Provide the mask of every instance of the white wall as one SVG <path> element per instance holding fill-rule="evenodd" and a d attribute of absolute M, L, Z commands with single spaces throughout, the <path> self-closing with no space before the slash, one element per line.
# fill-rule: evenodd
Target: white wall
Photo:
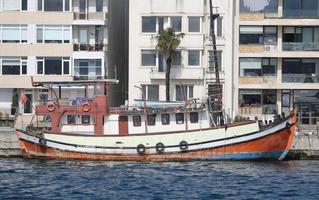
<path fill-rule="evenodd" d="M 201 67 L 193 70 L 193 76 L 189 76 L 185 73 L 181 73 L 183 76 L 176 79 L 171 78 L 171 100 L 175 100 L 175 84 L 183 83 L 184 84 L 194 84 L 194 96 L 200 98 L 207 95 L 207 89 L 203 80 L 203 75 L 204 70 L 208 65 L 208 50 L 212 50 L 211 42 L 209 39 L 209 13 L 208 0 L 135 0 L 130 2 L 129 9 L 129 61 L 129 104 L 132 104 L 133 100 L 141 97 L 140 91 L 134 87 L 135 85 L 148 84 L 159 84 L 160 91 L 159 92 L 160 100 L 165 100 L 165 80 L 164 75 L 153 77 L 154 73 L 151 68 L 141 67 L 141 49 L 155 49 L 156 45 L 156 33 L 150 34 L 146 33 L 142 33 L 142 16 L 182 16 L 182 30 L 185 34 L 179 47 L 182 52 L 182 65 L 181 72 L 190 69 L 187 65 L 187 50 L 202 50 Z M 223 37 L 217 37 L 217 50 L 223 50 L 223 69 L 225 73 L 221 73 L 221 78 L 224 83 L 224 103 L 226 112 L 232 108 L 232 96 L 233 90 L 232 85 L 233 47 L 232 49 L 233 35 L 233 25 L 232 21 L 233 1 L 230 0 L 226 1 L 214 1 L 214 7 L 218 7 L 218 11 L 223 17 Z M 202 20 L 201 29 L 201 33 L 188 33 L 188 16 L 200 16 Z M 202 74 L 200 77 L 194 76 L 198 73 Z"/>

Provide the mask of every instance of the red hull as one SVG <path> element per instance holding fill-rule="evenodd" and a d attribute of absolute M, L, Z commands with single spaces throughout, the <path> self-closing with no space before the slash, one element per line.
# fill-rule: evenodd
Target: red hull
<path fill-rule="evenodd" d="M 68 159 L 91 160 L 120 161 L 178 161 L 201 160 L 201 159 L 208 160 L 238 159 L 264 159 L 266 158 L 279 159 L 283 158 L 290 148 L 294 137 L 295 125 L 294 125 L 289 128 L 286 128 L 270 135 L 254 140 L 242 143 L 209 149 L 179 153 L 148 155 L 117 155 L 93 154 L 74 152 L 62 151 L 32 143 L 24 140 L 20 140 L 20 144 L 24 157 L 31 158 L 56 159 Z"/>

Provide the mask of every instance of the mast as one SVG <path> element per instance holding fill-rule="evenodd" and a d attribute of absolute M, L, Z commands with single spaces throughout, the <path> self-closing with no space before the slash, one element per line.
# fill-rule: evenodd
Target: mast
<path fill-rule="evenodd" d="M 221 121 L 223 117 L 222 108 L 222 88 L 220 80 L 219 71 L 216 42 L 215 27 L 215 21 L 219 16 L 219 14 L 215 13 L 214 12 L 213 7 L 212 0 L 209 0 L 210 22 L 210 35 L 212 39 L 212 48 L 213 46 L 212 56 L 209 56 L 209 62 L 208 73 L 213 74 L 214 72 L 215 76 L 214 87 L 209 87 L 208 85 L 208 97 L 209 111 L 211 115 L 213 125 L 219 124 L 218 121 L 220 120 L 221 124 L 224 125 Z"/>

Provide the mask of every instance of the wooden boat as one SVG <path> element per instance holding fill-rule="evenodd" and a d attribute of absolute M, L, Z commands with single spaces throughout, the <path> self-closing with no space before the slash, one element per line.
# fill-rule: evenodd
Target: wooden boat
<path fill-rule="evenodd" d="M 34 86 L 40 86 L 49 88 L 55 94 L 52 88 L 56 87 L 60 88 L 67 85 L 85 86 L 85 95 L 88 87 L 93 87 L 95 96 L 91 98 L 85 97 L 63 103 L 57 96 L 45 105 L 36 105 L 35 112 L 37 116 L 49 116 L 51 123 L 49 128 L 42 127 L 37 123 L 33 123 L 25 130 L 17 130 L 20 146 L 25 157 L 32 158 L 59 159 L 103 160 L 140 161 L 171 161 L 245 159 L 283 159 L 291 147 L 295 131 L 296 117 L 294 113 L 287 117 L 278 118 L 272 123 L 264 126 L 255 121 L 248 121 L 237 123 L 230 123 L 222 113 L 222 95 L 217 56 L 216 41 L 214 30 L 214 22 L 219 15 L 213 13 L 212 1 L 210 0 L 210 28 L 212 39 L 213 60 L 208 60 L 215 65 L 208 68 L 208 73 L 215 73 L 215 82 L 216 90 L 202 101 L 192 100 L 185 100 L 182 105 L 180 103 L 146 102 L 144 97 L 143 106 L 115 108 L 110 108 L 108 104 L 108 87 L 113 81 L 89 81 L 83 82 L 77 81 L 70 83 L 35 83 Z"/>
<path fill-rule="evenodd" d="M 264 126 L 256 121 L 248 121 L 215 125 L 211 121 L 208 102 L 186 101 L 184 106 L 164 107 L 129 107 L 113 108 L 108 106 L 108 100 L 107 91 L 111 81 L 97 81 L 93 82 L 51 83 L 36 83 L 34 85 L 51 88 L 57 86 L 74 85 L 94 88 L 94 91 L 102 89 L 103 93 L 97 93 L 91 98 L 86 97 L 76 103 L 71 100 L 63 102 L 57 98 L 44 105 L 35 106 L 35 112 L 38 117 L 48 116 L 51 120 L 49 128 L 35 122 L 25 130 L 16 131 L 24 157 L 29 158 L 60 159 L 103 160 L 142 161 L 187 161 L 191 160 L 258 159 L 283 159 L 289 150 L 291 146 L 295 131 L 296 117 L 294 113 L 289 116 L 278 119 L 272 123 Z"/>

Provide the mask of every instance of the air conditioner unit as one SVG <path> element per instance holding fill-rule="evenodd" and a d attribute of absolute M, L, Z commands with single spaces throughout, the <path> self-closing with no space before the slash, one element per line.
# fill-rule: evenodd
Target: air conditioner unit
<path fill-rule="evenodd" d="M 269 52 L 271 52 L 276 51 L 276 47 L 277 46 L 268 44 L 264 46 L 264 51 Z"/>

